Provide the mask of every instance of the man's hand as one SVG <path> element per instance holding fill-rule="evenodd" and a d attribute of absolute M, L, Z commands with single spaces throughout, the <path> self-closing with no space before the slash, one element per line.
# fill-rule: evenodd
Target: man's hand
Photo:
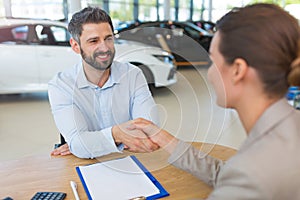
<path fill-rule="evenodd" d="M 116 125 L 112 127 L 112 134 L 114 139 L 116 143 L 123 143 L 128 150 L 134 152 L 151 152 L 156 150 L 160 147 L 152 141 L 143 131 L 137 129 L 133 129 L 129 128 L 132 126 L 132 121 L 131 121 L 118 125 Z"/>
<path fill-rule="evenodd" d="M 66 155 L 70 155 L 71 153 L 69 149 L 69 147 L 67 143 L 65 144 L 64 144 L 57 148 L 52 151 L 51 154 L 52 156 L 63 155 L 63 156 Z"/>

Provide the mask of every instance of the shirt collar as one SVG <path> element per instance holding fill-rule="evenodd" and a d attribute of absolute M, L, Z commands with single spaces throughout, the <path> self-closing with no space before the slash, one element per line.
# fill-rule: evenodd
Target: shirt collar
<path fill-rule="evenodd" d="M 107 81 L 101 89 L 103 89 L 111 87 L 116 84 L 119 84 L 120 82 L 119 78 L 121 77 L 120 71 L 116 65 L 116 64 L 114 61 L 111 66 L 111 70 L 110 75 Z M 82 61 L 79 65 L 78 63 L 78 68 L 77 85 L 79 89 L 80 89 L 88 87 L 97 88 L 98 86 L 88 81 L 85 74 L 82 63 Z"/>

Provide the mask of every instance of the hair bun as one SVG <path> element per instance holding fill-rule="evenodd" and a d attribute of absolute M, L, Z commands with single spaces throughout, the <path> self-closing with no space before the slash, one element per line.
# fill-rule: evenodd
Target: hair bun
<path fill-rule="evenodd" d="M 291 70 L 288 76 L 288 81 L 290 85 L 295 86 L 300 86 L 300 57 L 296 58 L 292 63 L 291 66 Z"/>

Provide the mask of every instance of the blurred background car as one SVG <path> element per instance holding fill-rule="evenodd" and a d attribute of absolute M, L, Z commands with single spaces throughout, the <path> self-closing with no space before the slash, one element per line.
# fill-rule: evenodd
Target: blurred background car
<path fill-rule="evenodd" d="M 80 61 L 81 57 L 72 50 L 69 43 L 70 35 L 66 28 L 66 24 L 61 22 L 45 20 L 15 19 L 0 19 L 0 71 L 0 94 L 34 92 L 43 91 L 47 91 L 48 82 L 56 73 L 72 66 Z M 139 43 L 122 40 L 116 40 L 115 45 L 116 51 L 116 55 L 115 59 L 122 62 L 129 62 L 141 68 L 147 80 L 148 84 L 158 87 L 167 86 L 176 83 L 176 66 L 173 61 L 173 56 L 169 53 L 159 48 Z"/>
<path fill-rule="evenodd" d="M 214 22 L 202 20 L 197 20 L 199 21 L 188 21 L 203 29 L 207 31 L 212 34 L 216 32 L 215 26 L 217 25 Z"/>
<path fill-rule="evenodd" d="M 156 21 L 154 22 L 139 22 L 129 24 L 120 28 L 116 28 L 115 33 L 117 38 L 136 41 L 151 45 L 160 47 L 167 51 L 171 52 L 175 56 L 176 65 L 180 66 L 191 65 L 209 65 L 209 57 L 207 53 L 209 49 L 213 34 L 201 28 L 190 22 L 166 21 Z"/>

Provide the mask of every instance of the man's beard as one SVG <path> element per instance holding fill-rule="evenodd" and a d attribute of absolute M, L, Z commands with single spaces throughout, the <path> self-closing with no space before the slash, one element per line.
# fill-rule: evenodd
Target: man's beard
<path fill-rule="evenodd" d="M 96 52 L 90 57 L 89 58 L 81 48 L 81 55 L 84 61 L 94 68 L 98 70 L 103 70 L 103 71 L 109 68 L 110 68 L 114 58 L 116 52 L 108 50 L 107 52 Z M 110 57 L 110 59 L 106 61 L 101 62 L 97 62 L 96 59 L 97 56 L 102 55 L 106 55 L 107 53 Z"/>

